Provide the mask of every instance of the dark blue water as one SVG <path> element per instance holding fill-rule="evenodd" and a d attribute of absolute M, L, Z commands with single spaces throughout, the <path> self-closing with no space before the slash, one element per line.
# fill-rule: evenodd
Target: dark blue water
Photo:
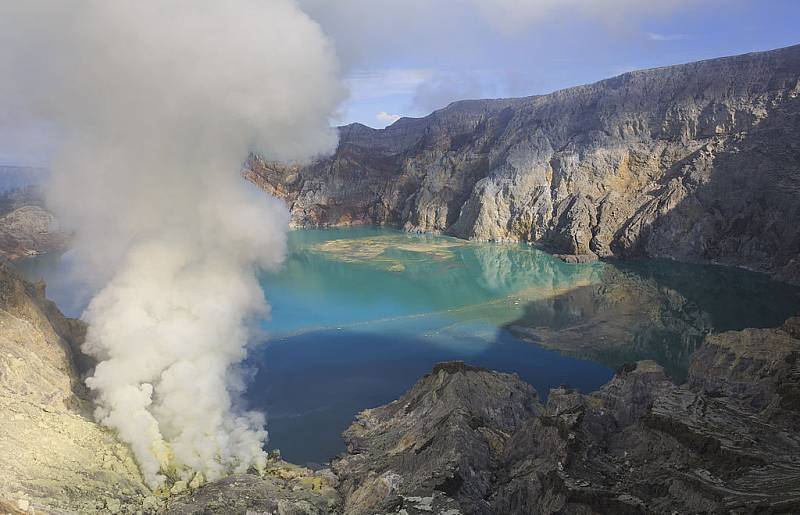
<path fill-rule="evenodd" d="M 566 357 L 556 352 L 521 342 L 506 332 L 500 330 L 495 340 L 479 349 L 435 346 L 423 340 L 389 334 L 381 335 L 336 330 L 305 333 L 274 342 L 252 357 L 261 367 L 247 394 L 252 406 L 267 412 L 271 447 L 279 448 L 286 459 L 301 463 L 324 461 L 345 449 L 340 434 L 352 421 L 354 415 L 365 408 L 378 406 L 397 399 L 439 361 L 460 360 L 493 369 L 517 373 L 545 396 L 550 388 L 566 382 L 584 391 L 594 390 L 609 379 L 612 373 L 608 367 L 588 361 Z"/>
<path fill-rule="evenodd" d="M 261 284 L 272 307 L 272 317 L 262 321 L 263 336 L 251 353 L 246 365 L 255 373 L 244 400 L 249 407 L 267 412 L 270 448 L 280 448 L 285 458 L 296 463 L 322 463 L 344 450 L 340 435 L 359 411 L 395 400 L 439 361 L 457 360 L 519 375 L 545 397 L 550 388 L 565 384 L 588 393 L 603 385 L 621 364 L 642 359 L 656 360 L 677 381 L 684 379 L 691 354 L 708 334 L 747 327 L 773 327 L 800 310 L 800 291 L 756 273 L 723 267 L 690 265 L 658 260 L 618 263 L 567 264 L 527 245 L 472 243 L 445 237 L 410 235 L 387 229 L 296 230 L 290 234 L 289 254 L 281 272 L 261 276 Z M 67 314 L 78 316 L 91 293 L 67 275 L 69 258 L 45 256 L 19 264 L 29 279 L 45 278 L 49 295 Z"/>

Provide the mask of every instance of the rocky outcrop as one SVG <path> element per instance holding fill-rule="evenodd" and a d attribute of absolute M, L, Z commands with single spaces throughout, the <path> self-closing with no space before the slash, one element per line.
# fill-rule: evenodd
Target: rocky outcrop
<path fill-rule="evenodd" d="M 795 512 L 800 510 L 800 438 L 795 431 L 800 413 L 800 325 L 795 318 L 779 329 L 752 329 L 709 336 L 703 346 L 693 354 L 688 381 L 678 387 L 654 361 L 643 361 L 622 367 L 614 378 L 597 392 L 586 395 L 564 386 L 551 391 L 543 408 L 534 392 L 516 377 L 453 363 L 440 365 L 397 402 L 362 413 L 345 434 L 349 454 L 333 463 L 341 482 L 345 513 L 414 513 L 420 498 L 436 513 L 467 514 L 602 513 Z"/>
<path fill-rule="evenodd" d="M 333 469 L 341 481 L 340 489 L 345 500 L 344 513 L 351 515 L 364 515 L 414 509 L 422 499 L 441 513 L 449 508 L 463 506 L 469 513 L 487 513 L 488 505 L 484 499 L 492 494 L 492 473 L 498 468 L 502 451 L 510 435 L 525 424 L 530 423 L 541 410 L 535 391 L 514 375 L 496 373 L 459 363 L 446 363 L 438 365 L 397 401 L 382 407 L 362 412 L 356 421 L 344 434 L 349 454 L 333 463 Z"/>
<path fill-rule="evenodd" d="M 111 513 L 140 511 L 150 491 L 144 486 L 130 450 L 118 441 L 114 434 L 96 424 L 91 417 L 91 406 L 79 375 L 79 369 L 90 364 L 77 358 L 85 329 L 80 322 L 63 317 L 54 304 L 44 299 L 44 286 L 27 283 L 4 264 L 0 264 L 0 502 L 21 512 Z"/>
<path fill-rule="evenodd" d="M 60 228 L 54 215 L 45 208 L 40 192 L 36 186 L 30 186 L 13 190 L 0 195 L 0 257 L 10 260 L 64 250 L 69 238 Z"/>
<path fill-rule="evenodd" d="M 800 219 L 800 45 L 783 49 L 629 73 L 597 83 L 528 98 L 458 102 L 421 119 L 403 118 L 381 131 L 355 124 L 340 128 L 340 143 L 334 155 L 307 166 L 283 166 L 252 156 L 244 173 L 252 182 L 288 202 L 294 226 L 357 224 L 388 224 L 414 231 L 442 232 L 465 238 L 536 242 L 556 253 L 586 258 L 640 255 L 669 257 L 689 261 L 718 262 L 761 270 L 788 281 L 800 283 L 800 227 L 792 221 Z"/>
<path fill-rule="evenodd" d="M 340 512 L 340 498 L 335 488 L 339 482 L 330 470 L 313 471 L 282 461 L 279 455 L 273 454 L 268 461 L 265 471 L 260 475 L 253 474 L 235 475 L 209 484 L 195 490 L 179 484 L 172 487 L 177 496 L 168 505 L 167 512 L 174 515 L 211 514 L 265 513 L 279 515 L 326 515 Z"/>

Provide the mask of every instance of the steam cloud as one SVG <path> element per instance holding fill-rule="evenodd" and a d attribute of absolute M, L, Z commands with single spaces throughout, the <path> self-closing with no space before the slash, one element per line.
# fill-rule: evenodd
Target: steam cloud
<path fill-rule="evenodd" d="M 0 2 L 0 108 L 3 122 L 33 118 L 52 124 L 60 145 L 53 160 L 47 200 L 63 224 L 78 231 L 74 247 L 87 279 L 95 280 L 98 291 L 83 316 L 90 326 L 84 350 L 101 361 L 87 383 L 97 396 L 97 416 L 132 446 L 147 483 L 156 488 L 166 476 L 189 478 L 200 472 L 207 481 L 263 464 L 264 420 L 261 414 L 243 411 L 235 404 L 243 386 L 236 366 L 244 359 L 250 338 L 249 321 L 269 311 L 255 274 L 259 267 L 273 268 L 283 260 L 288 215 L 281 203 L 253 190 L 238 176 L 242 161 L 253 148 L 279 160 L 303 160 L 331 150 L 337 141 L 328 120 L 343 97 L 334 53 L 318 26 L 290 0 L 174 0 L 154 2 L 93 0 L 57 1 Z"/>

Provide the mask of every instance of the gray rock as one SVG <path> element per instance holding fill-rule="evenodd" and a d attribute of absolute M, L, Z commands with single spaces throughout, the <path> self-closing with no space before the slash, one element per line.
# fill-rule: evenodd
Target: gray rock
<path fill-rule="evenodd" d="M 540 405 L 534 392 L 516 377 L 457 364 L 441 364 L 398 401 L 363 413 L 345 434 L 349 453 L 335 462 L 334 469 L 340 478 L 346 513 L 402 513 L 409 498 L 415 499 L 415 510 L 436 503 L 435 513 L 457 510 L 465 514 L 775 512 L 796 512 L 800 507 L 800 437 L 797 432 L 800 392 L 800 342 L 791 331 L 796 325 L 791 318 L 782 329 L 753 329 L 710 336 L 693 356 L 687 383 L 676 386 L 654 361 L 642 361 L 621 367 L 616 376 L 600 390 L 588 395 L 563 387 L 551 390 L 546 407 Z"/>
<path fill-rule="evenodd" d="M 464 238 L 538 242 L 559 254 L 592 257 L 645 255 L 669 257 L 687 261 L 718 262 L 766 271 L 786 281 L 800 283 L 800 168 L 800 45 L 783 49 L 629 73 L 593 84 L 527 98 L 457 102 L 422 119 L 403 118 L 381 131 L 354 124 L 340 128 L 340 143 L 335 155 L 305 167 L 286 167 L 253 155 L 243 174 L 253 182 L 288 202 L 294 226 L 387 224 L 413 231 L 441 232 Z"/>
<path fill-rule="evenodd" d="M 261 477 L 249 474 L 231 476 L 208 484 L 189 494 L 171 501 L 166 512 L 177 515 L 204 514 L 239 514 L 254 513 L 276 515 L 325 515 L 338 512 L 338 498 L 334 491 L 324 492 L 299 486 L 296 481 L 282 479 L 276 476 Z"/>
<path fill-rule="evenodd" d="M 429 498 L 444 510 L 460 505 L 472 513 L 490 513 L 488 504 L 484 499 L 491 494 L 492 471 L 498 466 L 501 452 L 510 434 L 536 416 L 541 409 L 534 390 L 514 375 L 496 373 L 457 362 L 440 364 L 397 401 L 382 407 L 364 411 L 344 434 L 349 454 L 333 462 L 333 469 L 339 478 L 345 513 L 349 515 L 396 512 L 405 508 L 410 514 L 411 499 Z"/>

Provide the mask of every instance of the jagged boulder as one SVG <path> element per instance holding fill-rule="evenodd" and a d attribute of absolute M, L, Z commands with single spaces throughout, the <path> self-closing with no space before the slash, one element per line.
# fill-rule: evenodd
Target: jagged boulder
<path fill-rule="evenodd" d="M 535 391 L 515 375 L 497 373 L 456 362 L 439 364 L 400 399 L 385 406 L 363 411 L 344 435 L 348 448 L 348 454 L 333 462 L 333 469 L 339 478 L 345 513 L 351 515 L 394 512 L 405 509 L 422 499 L 429 499 L 437 509 L 449 509 L 454 505 L 466 506 L 470 513 L 489 513 L 485 498 L 491 494 L 492 472 L 497 466 L 506 441 L 513 432 L 533 419 L 541 409 Z"/>

